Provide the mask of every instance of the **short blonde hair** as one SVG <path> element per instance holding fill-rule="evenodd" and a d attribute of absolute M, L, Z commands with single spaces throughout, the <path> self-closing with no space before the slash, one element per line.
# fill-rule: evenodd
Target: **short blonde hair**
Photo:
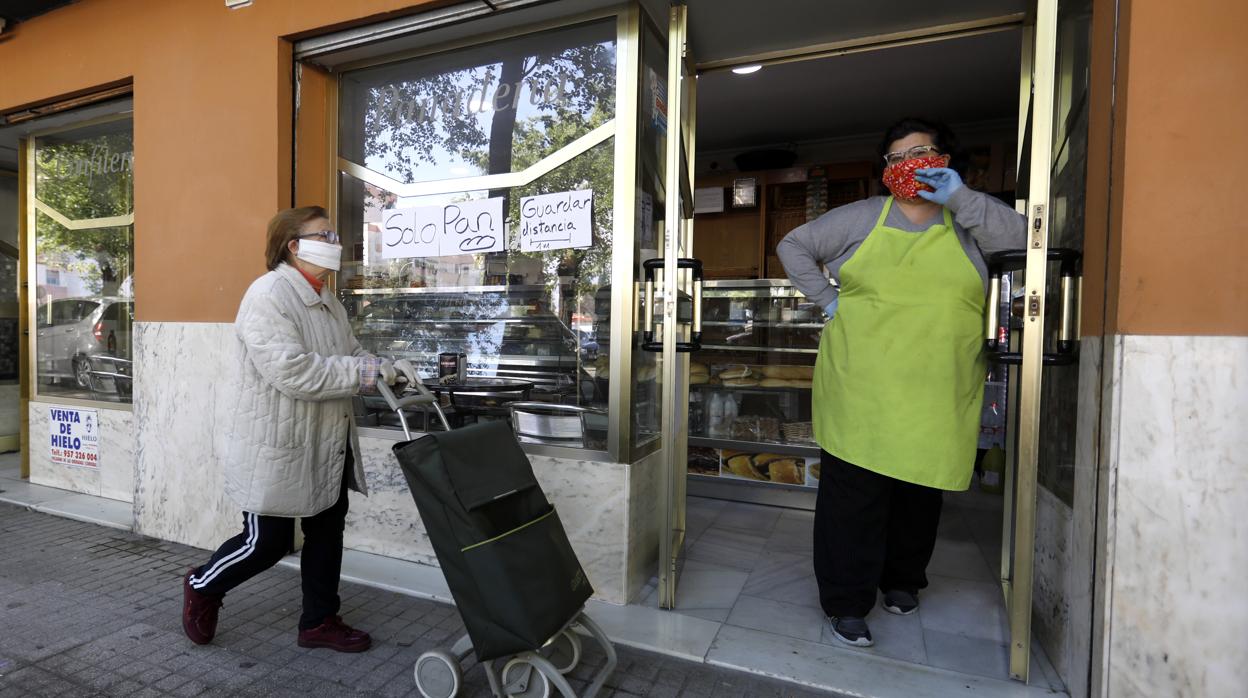
<path fill-rule="evenodd" d="M 288 246 L 290 241 L 298 238 L 305 223 L 320 218 L 329 219 L 326 210 L 320 206 L 305 206 L 307 207 L 291 208 L 280 211 L 272 217 L 268 224 L 267 233 L 266 256 L 267 269 L 271 271 L 275 269 L 282 263 L 288 261 L 289 250 Z"/>

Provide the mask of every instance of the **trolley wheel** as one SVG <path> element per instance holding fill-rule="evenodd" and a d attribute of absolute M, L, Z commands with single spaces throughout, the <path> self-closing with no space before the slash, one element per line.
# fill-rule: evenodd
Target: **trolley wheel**
<path fill-rule="evenodd" d="M 442 650 L 433 650 L 424 653 L 418 658 L 414 668 L 414 678 L 420 694 L 425 698 L 452 698 L 458 695 L 462 687 L 462 673 L 459 663 L 452 655 Z"/>
<path fill-rule="evenodd" d="M 562 631 L 552 639 L 551 643 L 542 649 L 541 654 L 556 667 L 560 674 L 569 674 L 578 664 L 582 654 L 582 643 L 580 638 L 571 628 Z"/>
<path fill-rule="evenodd" d="M 552 694 L 551 684 L 547 677 L 534 665 L 524 658 L 514 658 L 504 665 L 501 678 L 504 690 L 508 698 L 549 698 Z"/>

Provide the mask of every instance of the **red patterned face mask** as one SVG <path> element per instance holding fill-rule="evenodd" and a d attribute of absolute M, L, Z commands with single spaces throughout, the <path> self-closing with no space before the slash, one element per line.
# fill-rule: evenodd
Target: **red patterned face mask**
<path fill-rule="evenodd" d="M 948 167 L 949 155 L 940 155 L 911 159 L 886 167 L 883 174 L 882 181 L 895 198 L 908 201 L 919 199 L 918 191 L 934 191 L 931 187 L 916 180 L 914 174 L 917 169 Z"/>

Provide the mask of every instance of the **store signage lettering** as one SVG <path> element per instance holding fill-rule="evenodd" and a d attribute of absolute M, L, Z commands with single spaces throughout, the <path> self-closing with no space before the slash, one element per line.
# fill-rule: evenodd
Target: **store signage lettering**
<path fill-rule="evenodd" d="M 590 247 L 592 243 L 592 210 L 593 190 L 578 190 L 522 198 L 520 209 L 520 247 L 522 251 L 529 252 L 557 249 Z"/>
<path fill-rule="evenodd" d="M 49 421 L 51 462 L 55 464 L 96 469 L 99 465 L 98 457 L 99 433 L 98 412 L 94 410 L 52 407 L 48 409 Z"/>
<path fill-rule="evenodd" d="M 106 175 L 133 171 L 133 151 L 115 151 L 104 144 L 93 146 L 88 155 L 70 158 L 64 157 L 62 152 L 44 150 L 40 152 L 40 166 L 44 172 L 56 177 L 87 177 L 89 183 L 97 175 Z"/>
<path fill-rule="evenodd" d="M 439 111 L 454 117 L 493 110 L 500 111 L 519 108 L 524 88 L 528 87 L 528 103 L 535 106 L 555 106 L 566 108 L 570 106 L 572 84 L 575 78 L 569 74 L 563 73 L 543 81 L 532 79 L 519 81 L 515 83 L 496 83 L 492 70 L 488 70 L 479 84 L 469 89 L 448 90 L 440 95 L 414 99 L 405 98 L 397 87 L 392 85 L 388 89 L 388 103 L 382 110 L 391 122 L 413 121 L 424 122 L 437 120 Z"/>
<path fill-rule="evenodd" d="M 444 256 L 504 251 L 506 247 L 506 223 L 503 212 L 503 197 L 460 202 L 443 205 L 387 210 L 382 213 L 382 257 L 387 259 Z"/>

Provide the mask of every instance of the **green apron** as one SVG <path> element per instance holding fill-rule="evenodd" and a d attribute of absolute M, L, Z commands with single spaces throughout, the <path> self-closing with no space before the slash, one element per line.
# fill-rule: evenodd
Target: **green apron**
<path fill-rule="evenodd" d="M 949 209 L 944 209 L 943 221 L 918 234 L 885 226 L 894 199 L 889 196 L 877 223 L 860 247 L 840 269 L 838 311 L 822 332 L 813 385 L 813 425 L 815 438 L 824 450 L 850 463 L 899 480 L 946 490 L 965 490 L 970 483 L 976 451 L 986 370 L 983 348 L 983 327 L 986 298 L 981 277 L 958 240 Z"/>

